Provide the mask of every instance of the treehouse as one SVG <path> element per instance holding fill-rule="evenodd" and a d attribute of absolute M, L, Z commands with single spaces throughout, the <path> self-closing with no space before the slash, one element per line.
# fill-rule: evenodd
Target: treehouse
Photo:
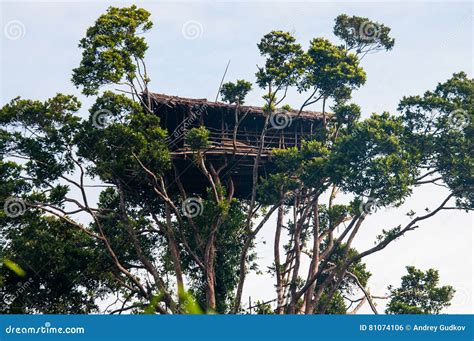
<path fill-rule="evenodd" d="M 193 161 L 196 151 L 190 148 L 187 142 L 187 134 L 192 128 L 205 127 L 209 133 L 208 145 L 200 151 L 215 170 L 220 170 L 220 178 L 223 182 L 231 178 L 234 184 L 234 196 L 238 198 L 249 198 L 251 193 L 253 168 L 255 160 L 261 147 L 258 175 L 264 177 L 272 170 L 272 150 L 279 148 L 299 147 L 303 140 L 318 138 L 323 122 L 323 115 L 317 112 L 305 111 L 300 112 L 291 110 L 276 112 L 270 116 L 265 124 L 268 115 L 261 107 L 249 106 L 240 106 L 218 102 L 211 102 L 204 99 L 193 99 L 150 93 L 153 111 L 160 117 L 162 127 L 168 130 L 168 141 L 173 161 L 176 166 L 180 181 L 187 192 L 203 195 L 209 185 L 207 179 Z M 176 174 L 172 173 L 169 180 L 170 186 L 177 190 L 177 185 L 175 180 Z M 267 129 L 261 146 L 259 142 L 266 124 Z"/>

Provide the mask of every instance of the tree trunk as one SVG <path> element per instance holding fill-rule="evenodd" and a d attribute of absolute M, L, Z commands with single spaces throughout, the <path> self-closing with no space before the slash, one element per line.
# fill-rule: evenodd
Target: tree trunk
<path fill-rule="evenodd" d="M 171 213 L 170 207 L 166 203 L 166 214 L 167 230 L 166 232 L 170 250 L 172 260 L 174 269 L 176 274 L 177 286 L 178 294 L 178 298 L 180 291 L 184 289 L 184 285 L 183 276 L 182 272 L 181 267 L 179 252 L 175 238 L 172 230 Z"/>
<path fill-rule="evenodd" d="M 294 222 L 295 226 L 294 239 L 294 257 L 295 262 L 294 264 L 292 276 L 290 284 L 290 303 L 287 312 L 289 314 L 296 314 L 297 297 L 296 299 L 297 286 L 297 282 L 299 270 L 300 263 L 301 247 L 300 243 L 301 233 L 301 226 L 300 222 L 298 218 L 298 209 L 300 206 L 300 199 L 298 195 L 295 197 L 294 212 Z"/>
<path fill-rule="evenodd" d="M 284 294 L 284 290 L 282 280 L 281 269 L 280 252 L 279 247 L 280 249 L 280 240 L 282 228 L 284 213 L 284 209 L 282 204 L 278 209 L 278 213 L 276 227 L 274 246 L 274 259 L 276 275 L 276 281 L 277 303 L 276 314 L 283 314 Z"/>
<path fill-rule="evenodd" d="M 240 307 L 241 303 L 243 288 L 244 283 L 246 274 L 246 261 L 248 249 L 250 247 L 251 241 L 253 237 L 248 239 L 247 240 L 245 244 L 240 258 L 239 275 L 238 287 L 237 288 L 235 302 L 233 310 L 233 313 L 236 314 L 240 311 Z"/>
<path fill-rule="evenodd" d="M 312 258 L 308 274 L 308 281 L 318 272 L 319 264 L 319 245 L 320 247 L 319 238 L 319 213 L 318 200 L 314 203 L 313 214 L 314 223 L 313 228 L 313 243 Z M 314 292 L 316 285 L 317 280 L 312 283 L 308 289 L 305 294 L 304 301 L 304 314 L 313 314 L 314 309 L 313 302 L 313 298 Z"/>
<path fill-rule="evenodd" d="M 206 247 L 205 256 L 205 273 L 206 279 L 205 277 L 206 283 L 206 307 L 208 311 L 216 311 L 215 281 L 215 273 L 214 269 L 215 251 L 214 243 L 215 241 L 215 237 L 216 236 L 212 235 Z"/>

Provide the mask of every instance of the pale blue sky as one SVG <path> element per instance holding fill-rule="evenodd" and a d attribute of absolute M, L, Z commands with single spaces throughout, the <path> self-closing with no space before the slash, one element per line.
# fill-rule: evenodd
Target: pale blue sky
<path fill-rule="evenodd" d="M 273 29 L 290 30 L 305 47 L 312 37 L 326 37 L 336 42 L 332 32 L 333 20 L 338 14 L 361 15 L 382 22 L 391 27 L 396 43 L 392 51 L 368 56 L 362 61 L 368 76 L 367 84 L 353 95 L 353 101 L 361 105 L 365 117 L 372 112 L 388 111 L 395 112 L 399 100 L 405 95 L 420 94 L 447 79 L 455 72 L 466 71 L 472 78 L 473 6 L 470 2 L 298 2 L 240 2 L 218 1 L 182 2 L 138 1 L 134 3 L 150 10 L 155 26 L 146 36 L 150 46 L 146 60 L 152 81 L 150 87 L 152 91 L 189 97 L 214 99 L 227 61 L 232 59 L 226 80 L 241 78 L 253 81 L 257 63 L 261 63 L 256 44 L 263 35 Z M 2 105 L 16 96 L 35 99 L 45 99 L 59 92 L 78 95 L 84 101 L 84 114 L 92 100 L 83 98 L 70 82 L 71 70 L 79 64 L 80 56 L 77 44 L 87 28 L 110 5 L 127 5 L 124 1 L 76 2 L 47 1 L 13 2 L 1 2 L 2 25 L 0 101 Z M 422 268 L 433 267 L 440 269 L 442 280 L 456 286 L 459 294 L 449 312 L 472 313 L 472 216 L 448 211 L 436 217 L 417 230 L 367 261 L 374 276 L 369 284 L 376 295 L 389 284 L 397 284 L 406 264 L 412 264 Z M 403 211 L 394 210 L 375 215 L 358 238 L 357 245 L 362 248 L 371 246 L 378 230 L 403 222 Z M 273 281 L 265 276 L 250 276 L 244 292 L 254 299 L 270 299 Z M 417 194 L 406 204 L 422 209 L 430 204 L 441 190 L 434 188 Z M 20 22 L 23 33 L 18 40 L 10 40 L 4 31 L 12 20 Z M 183 25 L 190 21 L 198 22 L 198 39 L 187 39 L 183 32 Z M 262 244 L 261 263 L 263 267 L 270 265 L 271 243 Z M 247 104 L 261 105 L 261 91 L 257 89 L 248 96 Z M 302 99 L 292 92 L 287 100 L 290 105 L 297 106 Z M 270 241 L 273 237 L 273 232 L 264 230 L 260 237 Z"/>

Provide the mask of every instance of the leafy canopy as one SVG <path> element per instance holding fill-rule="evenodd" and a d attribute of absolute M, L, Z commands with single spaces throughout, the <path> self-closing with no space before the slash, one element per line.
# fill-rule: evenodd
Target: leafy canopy
<path fill-rule="evenodd" d="M 407 144 L 411 148 L 410 152 L 420 156 L 423 167 L 429 170 L 436 170 L 441 176 L 443 181 L 456 196 L 458 207 L 469 209 L 474 206 L 474 198 L 472 194 L 474 186 L 474 156 L 472 152 L 474 148 L 474 92 L 474 79 L 468 77 L 464 72 L 456 73 L 446 82 L 438 84 L 434 91 L 428 91 L 422 96 L 409 96 L 402 99 L 399 105 L 399 110 L 403 112 L 402 118 L 407 132 L 406 136 Z"/>
<path fill-rule="evenodd" d="M 365 83 L 366 75 L 363 69 L 359 66 L 359 62 L 356 55 L 348 53 L 346 49 L 332 44 L 329 40 L 322 38 L 315 38 L 310 42 L 310 46 L 307 52 L 307 57 L 305 60 L 305 69 L 303 78 L 299 86 L 300 91 L 311 89 L 317 89 L 326 97 L 333 96 L 337 98 L 348 98 L 352 90 L 359 87 Z"/>
<path fill-rule="evenodd" d="M 391 29 L 384 25 L 364 17 L 354 16 L 349 16 L 345 14 L 341 14 L 335 19 L 334 34 L 345 42 L 345 47 L 349 50 L 353 50 L 358 54 L 363 54 L 371 51 L 384 50 L 391 50 L 395 43 L 395 39 L 389 36 Z"/>
<path fill-rule="evenodd" d="M 144 9 L 133 6 L 123 8 L 109 7 L 106 13 L 100 16 L 92 27 L 88 29 L 85 37 L 80 42 L 79 47 L 83 49 L 82 59 L 79 67 L 73 70 L 72 82 L 78 87 L 82 87 L 84 95 L 92 95 L 97 94 L 98 89 L 104 85 L 123 82 L 132 84 L 135 78 L 137 69 L 142 62 L 148 46 L 140 34 L 147 31 L 152 27 L 152 23 L 149 19 L 150 13 Z"/>
<path fill-rule="evenodd" d="M 243 80 L 237 80 L 236 83 L 230 82 L 224 83 L 220 92 L 223 100 L 231 104 L 234 103 L 244 104 L 244 100 L 249 91 L 252 89 L 252 85 L 250 82 Z"/>
<path fill-rule="evenodd" d="M 297 43 L 295 38 L 288 32 L 278 31 L 272 31 L 264 36 L 257 45 L 261 55 L 265 57 L 265 65 L 259 69 L 256 75 L 258 85 L 262 88 L 270 87 L 275 89 L 282 89 L 288 86 L 295 85 L 301 72 L 303 51 L 301 45 Z"/>
<path fill-rule="evenodd" d="M 79 46 L 82 50 L 82 62 L 73 72 L 73 82 L 87 95 L 97 95 L 102 86 L 116 84 L 131 87 L 131 96 L 105 91 L 98 96 L 85 121 L 77 115 L 81 104 L 75 97 L 59 94 L 44 102 L 16 98 L 0 110 L 0 199 L 3 203 L 10 196 L 21 197 L 27 203 L 28 212 L 16 220 L 0 212 L 3 236 L 0 240 L 1 258 L 11 260 L 31 278 L 28 268 L 41 269 L 41 278 L 34 279 L 27 293 L 38 296 L 25 304 L 14 297 L 18 283 L 24 281 L 6 266 L 1 268 L 0 275 L 6 285 L 0 289 L 0 295 L 12 303 L 3 310 L 10 312 L 87 312 L 98 310 L 95 304 L 105 287 L 117 292 L 132 305 L 154 313 L 162 302 L 173 312 L 199 312 L 199 305 L 209 307 L 209 283 L 215 284 L 215 311 L 228 312 L 235 303 L 234 291 L 246 269 L 255 270 L 254 238 L 258 230 L 251 232 L 253 217 L 245 214 L 247 202 L 235 199 L 224 184 L 228 182 L 200 151 L 209 144 L 209 131 L 204 127 L 188 129 L 186 143 L 200 155 L 196 160 L 215 186 L 200 203 L 204 211 L 192 218 L 185 216 L 181 206 L 196 192 L 184 197 L 167 185 L 175 182 L 165 131 L 146 100 L 148 78 L 143 60 L 148 46 L 141 34 L 151 28 L 150 13 L 131 5 L 127 8 L 110 8 L 87 31 Z M 354 277 L 332 276 L 350 260 L 347 268 L 364 287 L 371 274 L 358 257 L 363 255 L 331 234 L 347 221 L 364 218 L 359 206 L 360 197 L 373 196 L 379 206 L 397 205 L 410 195 L 422 171 L 436 171 L 456 195 L 458 207 L 473 208 L 472 195 L 473 80 L 461 72 L 423 96 L 405 97 L 400 104 L 402 115 L 376 114 L 362 121 L 359 106 L 347 103 L 352 91 L 365 84 L 366 75 L 360 64 L 360 55 L 381 49 L 390 50 L 394 44 L 389 28 L 365 18 L 342 15 L 336 19 L 335 33 L 346 45 L 338 46 L 323 38 L 314 38 L 305 52 L 289 32 L 273 31 L 264 36 L 257 46 L 265 61 L 256 74 L 257 84 L 264 90 L 268 109 L 275 109 L 286 95 L 288 86 L 311 94 L 301 109 L 322 99 L 334 99 L 334 115 L 321 127 L 324 132 L 296 147 L 273 151 L 273 166 L 258 183 L 258 210 L 250 205 L 250 212 L 265 212 L 264 206 L 283 202 L 282 211 L 301 199 L 308 200 L 308 205 L 294 210 L 301 218 L 283 225 L 289 235 L 289 243 L 283 247 L 288 255 L 301 246 L 306 251 L 311 240 L 311 225 L 317 225 L 322 238 L 318 251 L 328 259 L 317 280 L 318 286 L 327 283 L 315 305 L 317 311 L 338 313 L 347 311 L 344 298 L 359 285 Z M 401 285 L 421 289 L 408 295 L 404 290 L 395 289 L 389 312 L 414 311 L 438 312 L 450 299 L 451 289 L 437 286 L 437 273 L 433 270 L 424 273 L 411 268 Z M 244 80 L 223 84 L 221 95 L 225 101 L 242 104 L 252 85 Z M 318 197 L 332 186 L 356 197 L 349 205 L 318 205 Z M 84 180 L 100 180 L 103 187 L 94 200 L 85 195 Z M 189 280 L 190 291 L 179 287 L 173 298 L 172 277 L 181 271 Z M 296 271 L 286 286 L 292 290 L 301 289 L 305 283 L 295 267 L 281 271 Z M 94 218 L 85 226 L 73 218 L 77 212 L 91 214 Z M 402 231 L 398 228 L 385 232 L 385 240 L 397 239 Z M 52 263 L 42 269 L 42 259 Z M 281 91 L 285 94 L 277 102 L 276 95 Z M 97 207 L 89 207 L 89 201 L 96 201 Z M 303 303 L 294 295 L 296 306 Z M 260 312 L 268 313 L 266 305 Z M 76 174 L 78 181 L 69 180 Z"/>
<path fill-rule="evenodd" d="M 390 288 L 391 298 L 385 313 L 392 314 L 439 314 L 442 309 L 450 305 L 450 301 L 453 297 L 455 290 L 450 286 L 439 286 L 439 274 L 437 270 L 431 269 L 424 272 L 411 266 L 406 267 L 408 273 L 402 277 L 401 287 L 397 288 Z"/>

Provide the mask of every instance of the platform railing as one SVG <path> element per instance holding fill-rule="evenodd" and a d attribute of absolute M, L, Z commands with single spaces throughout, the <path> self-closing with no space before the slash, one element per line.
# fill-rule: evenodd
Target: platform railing
<path fill-rule="evenodd" d="M 208 127 L 205 128 L 209 131 L 209 143 L 213 150 L 221 148 L 226 150 L 235 148 L 242 151 L 249 150 L 258 150 L 261 136 L 259 132 L 251 131 L 245 131 L 239 130 L 235 135 L 235 144 L 234 141 L 234 131 L 229 129 L 225 130 Z M 299 146 L 301 142 L 301 136 L 295 136 L 295 133 L 282 130 L 275 132 L 270 132 L 264 136 L 262 149 L 266 152 L 276 149 L 282 149 L 297 146 Z M 173 149 L 186 148 L 187 146 L 185 138 L 187 131 L 183 131 L 181 135 L 170 141 L 170 148 Z"/>

